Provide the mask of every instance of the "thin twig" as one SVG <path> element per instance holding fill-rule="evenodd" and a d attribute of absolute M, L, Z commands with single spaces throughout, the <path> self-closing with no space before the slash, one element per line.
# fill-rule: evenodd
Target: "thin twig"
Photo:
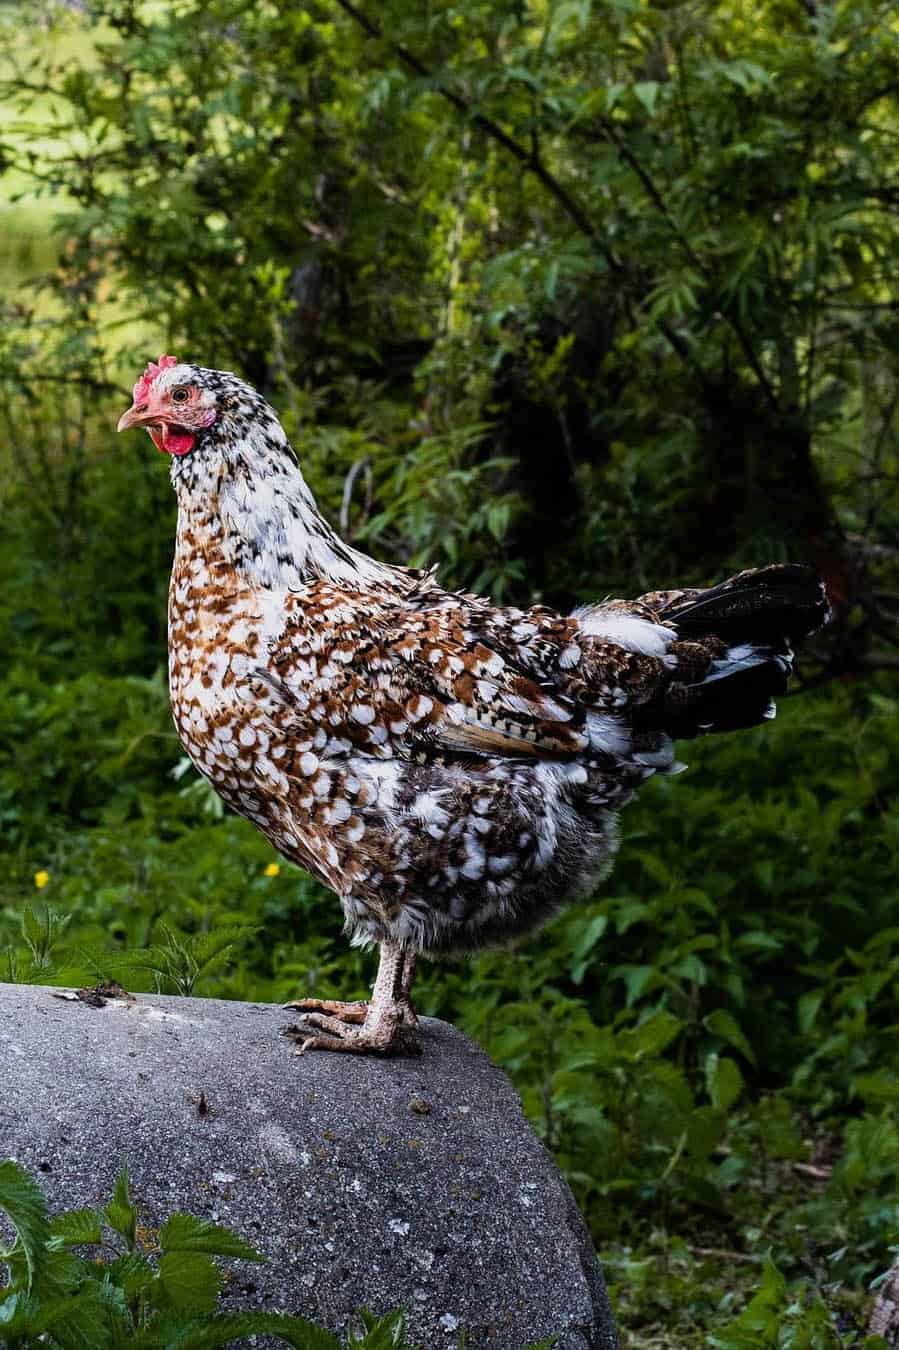
<path fill-rule="evenodd" d="M 794 1162 L 793 1167 L 794 1170 L 809 1176 L 816 1180 L 829 1180 L 832 1174 L 832 1168 L 829 1166 L 823 1166 L 799 1162 Z"/>
<path fill-rule="evenodd" d="M 689 1245 L 688 1250 L 693 1254 L 700 1257 L 747 1263 L 758 1264 L 762 1258 L 752 1254 L 726 1249 Z"/>
<path fill-rule="evenodd" d="M 687 237 L 672 214 L 666 202 L 651 176 L 620 134 L 611 119 L 600 117 L 599 124 L 607 138 L 614 146 L 619 156 L 637 176 L 647 195 L 668 228 L 680 245 L 689 261 L 709 284 L 713 281 L 708 269 L 696 253 Z M 739 319 L 731 311 L 723 310 L 724 317 L 732 329 L 757 380 L 768 402 L 774 409 L 778 408 L 777 396 L 760 362 L 747 333 Z"/>

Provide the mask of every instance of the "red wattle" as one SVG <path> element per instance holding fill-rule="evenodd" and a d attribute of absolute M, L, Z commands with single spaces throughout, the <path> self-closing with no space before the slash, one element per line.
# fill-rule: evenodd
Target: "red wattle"
<path fill-rule="evenodd" d="M 195 440 L 194 434 L 187 432 L 176 432 L 167 426 L 164 426 L 162 437 L 162 445 L 164 450 L 172 455 L 181 456 L 189 452 L 193 447 Z"/>
<path fill-rule="evenodd" d="M 154 427 L 148 427 L 147 429 L 158 451 L 178 456 L 182 456 L 192 450 L 196 438 L 194 434 L 186 431 L 176 432 L 164 424 L 161 430 Z"/>

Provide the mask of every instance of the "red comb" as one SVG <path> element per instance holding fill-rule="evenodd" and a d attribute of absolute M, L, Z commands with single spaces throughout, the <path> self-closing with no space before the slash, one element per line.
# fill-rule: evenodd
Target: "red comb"
<path fill-rule="evenodd" d="M 133 387 L 133 400 L 135 404 L 145 400 L 154 381 L 162 371 L 178 364 L 178 359 L 170 355 L 161 355 L 157 362 L 149 362 L 142 375 Z"/>

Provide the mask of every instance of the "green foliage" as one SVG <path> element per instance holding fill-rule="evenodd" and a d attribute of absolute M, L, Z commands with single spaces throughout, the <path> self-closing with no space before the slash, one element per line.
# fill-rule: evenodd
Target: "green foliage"
<path fill-rule="evenodd" d="M 890 545 L 899 519 L 895 447 L 898 348 L 892 258 L 897 246 L 893 17 L 883 0 L 839 0 L 819 10 L 767 0 L 748 16 L 728 5 L 560 3 L 461 5 L 436 12 L 389 2 L 362 23 L 342 4 L 260 9 L 226 0 L 161 7 L 105 0 L 83 20 L 55 12 L 50 42 L 11 38 L 0 87 L 11 115 L 3 147 L 9 180 L 30 205 L 53 196 L 66 249 L 40 293 L 12 305 L 0 351 L 12 443 L 51 442 L 18 452 L 18 473 L 42 490 L 41 514 L 68 552 L 79 587 L 79 553 L 110 456 L 96 457 L 98 398 L 134 369 L 151 332 L 214 365 L 235 366 L 276 395 L 322 502 L 335 515 L 364 463 L 370 473 L 371 503 L 357 503 L 354 524 L 368 543 L 398 559 L 443 561 L 450 577 L 510 593 L 535 578 L 557 595 L 581 589 L 600 549 L 604 578 L 714 567 L 738 550 L 744 562 L 830 537 L 835 521 Z M 100 580 L 96 630 L 128 647 L 116 601 L 160 638 L 157 559 L 166 530 L 153 529 L 150 552 L 131 549 L 127 528 L 109 533 L 122 555 Z M 167 514 L 151 473 L 134 463 L 120 475 L 161 525 Z M 71 381 L 47 428 L 39 392 L 48 374 Z M 79 40 L 88 53 L 74 65 L 59 44 Z"/>
<path fill-rule="evenodd" d="M 760 1286 L 744 1311 L 722 1333 L 709 1337 L 708 1344 L 718 1350 L 762 1350 L 763 1346 L 775 1350 L 837 1350 L 841 1347 L 863 1347 L 867 1350 L 886 1350 L 886 1344 L 880 1336 L 857 1335 L 853 1332 L 843 1335 L 835 1326 L 829 1309 L 818 1291 L 800 1285 L 789 1291 L 785 1278 L 771 1260 L 766 1259 Z"/>
<path fill-rule="evenodd" d="M 5 1350 L 36 1350 L 39 1345 L 57 1350 L 119 1350 L 128 1345 L 143 1350 L 206 1350 L 245 1343 L 257 1335 L 272 1336 L 297 1350 L 341 1350 L 341 1341 L 325 1329 L 294 1316 L 256 1311 L 230 1314 L 217 1310 L 223 1278 L 213 1256 L 257 1262 L 263 1259 L 248 1243 L 223 1226 L 180 1213 L 171 1214 L 156 1234 L 139 1224 L 125 1170 L 118 1174 L 112 1199 L 102 1210 L 84 1209 L 63 1212 L 50 1220 L 41 1188 L 16 1162 L 0 1161 L 0 1210 L 12 1223 L 17 1237 L 8 1251 L 0 1247 L 0 1263 L 9 1277 L 0 1287 L 0 1346 Z M 362 1309 L 343 1343 L 350 1350 L 414 1350 L 404 1335 L 404 1318 L 401 1310 L 379 1318 Z M 551 1350 L 552 1340 L 525 1346 L 524 1350 Z"/>
<path fill-rule="evenodd" d="M 7 1350 L 36 1350 L 39 1345 L 57 1350 L 120 1350 L 127 1345 L 142 1350 L 205 1350 L 246 1343 L 250 1337 L 266 1334 L 298 1350 L 340 1350 L 340 1342 L 333 1334 L 298 1317 L 264 1312 L 225 1313 L 217 1309 L 223 1279 L 213 1256 L 259 1262 L 261 1256 L 228 1228 L 181 1213 L 172 1214 L 155 1235 L 138 1224 L 126 1172 L 119 1173 L 111 1201 L 101 1210 L 86 1209 L 63 1212 L 50 1221 L 42 1191 L 17 1163 L 0 1161 L 0 1209 L 13 1223 L 17 1239 L 7 1251 L 0 1248 L 0 1267 L 5 1266 L 8 1278 L 0 1287 L 0 1346 Z M 403 1318 L 399 1312 L 379 1319 L 362 1312 L 359 1332 L 351 1330 L 346 1345 L 362 1350 L 411 1350 L 403 1334 Z"/>
<path fill-rule="evenodd" d="M 158 458 L 110 437 L 137 369 L 162 347 L 246 374 L 278 404 L 323 510 L 364 548 L 515 602 L 579 600 L 708 577 L 775 556 L 815 561 L 844 601 L 839 622 L 803 665 L 818 687 L 784 701 L 774 726 L 685 748 L 690 774 L 650 785 L 624 818 L 621 860 L 602 894 L 570 910 L 524 949 L 421 972 L 418 1004 L 464 1025 L 514 1077 L 530 1116 L 568 1174 L 605 1260 L 627 1342 L 639 1347 L 861 1345 L 868 1289 L 899 1244 L 899 1091 L 896 1086 L 899 700 L 894 686 L 899 527 L 895 14 L 878 0 L 793 5 L 579 0 L 359 7 L 366 29 L 343 4 L 104 3 L 0 7 L 1 222 L 37 231 L 26 258 L 0 242 L 6 294 L 0 338 L 0 651 L 0 975 L 6 979 L 260 999 L 365 994 L 367 959 L 345 945 L 334 899 L 227 812 L 183 760 L 165 705 L 165 594 L 175 508 Z M 188 1316 L 187 1298 L 214 1309 L 219 1279 L 204 1243 L 146 1260 L 125 1186 L 105 1209 L 58 1218 L 48 1239 L 36 1190 L 6 1170 L 0 1182 L 21 1238 L 10 1263 L 23 1319 L 40 1263 L 83 1288 L 84 1325 L 108 1325 L 151 1295 L 156 1318 Z M 119 1248 L 104 1277 L 73 1266 L 73 1248 L 114 1230 Z"/>
<path fill-rule="evenodd" d="M 45 1259 L 44 1248 L 50 1234 L 46 1205 L 40 1188 L 13 1162 L 5 1161 L 0 1164 L 0 1206 L 14 1226 L 18 1238 L 13 1248 L 0 1251 L 0 1260 L 10 1263 L 17 1262 L 24 1268 L 24 1293 L 29 1293 L 35 1277 L 42 1269 Z"/>

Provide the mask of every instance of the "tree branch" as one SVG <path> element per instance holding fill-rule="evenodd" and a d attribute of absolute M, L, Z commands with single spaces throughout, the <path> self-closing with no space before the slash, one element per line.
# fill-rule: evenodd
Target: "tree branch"
<path fill-rule="evenodd" d="M 337 4 L 372 38 L 386 42 L 401 61 L 422 78 L 431 82 L 436 92 L 472 123 L 502 147 L 542 183 L 581 232 L 604 258 L 611 272 L 621 278 L 627 276 L 627 269 L 594 226 L 584 206 L 547 167 L 539 155 L 536 142 L 528 149 L 508 133 L 492 118 L 476 110 L 471 101 L 436 78 L 431 70 L 404 45 L 387 37 L 379 24 L 362 13 L 351 0 L 336 0 Z M 689 343 L 664 318 L 656 318 L 655 323 L 674 351 L 702 382 L 708 377 L 696 361 Z"/>
<path fill-rule="evenodd" d="M 113 393 L 128 396 L 123 387 L 113 382 L 93 378 L 85 375 L 45 373 L 35 376 L 24 376 L 19 372 L 9 374 L 0 370 L 0 382 L 6 382 L 29 388 L 38 388 L 47 383 L 61 383 L 67 386 L 79 385 L 98 392 Z"/>
<path fill-rule="evenodd" d="M 647 195 L 661 217 L 684 251 L 687 258 L 709 284 L 713 284 L 713 279 L 681 229 L 653 180 L 609 119 L 601 117 L 598 122 L 608 140 L 614 145 L 619 156 L 637 176 Z M 771 407 L 775 409 L 779 407 L 776 394 L 739 319 L 729 311 L 723 309 L 724 316 L 737 338 L 746 359 Z"/>

